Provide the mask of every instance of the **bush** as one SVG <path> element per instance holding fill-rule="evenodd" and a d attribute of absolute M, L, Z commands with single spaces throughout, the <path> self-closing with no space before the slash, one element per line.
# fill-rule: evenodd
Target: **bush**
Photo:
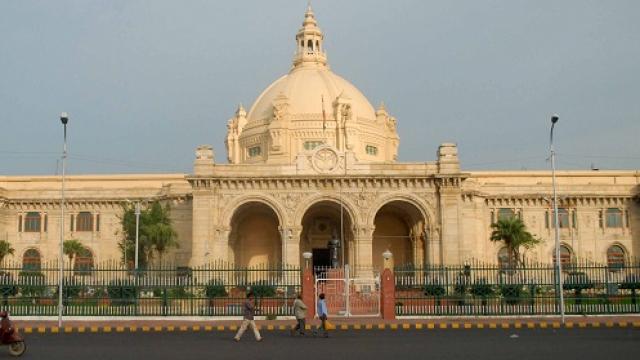
<path fill-rule="evenodd" d="M 470 292 L 473 296 L 485 298 L 493 294 L 493 289 L 492 285 L 488 284 L 487 280 L 484 278 L 479 278 L 481 279 L 477 279 L 471 286 L 470 288 Z"/>
<path fill-rule="evenodd" d="M 217 279 L 212 279 L 204 288 L 205 296 L 210 299 L 222 297 L 226 297 L 228 295 L 225 287 L 221 280 Z"/>
<path fill-rule="evenodd" d="M 434 283 L 432 284 L 426 284 L 424 287 L 424 293 L 426 296 L 430 296 L 439 297 L 444 296 L 446 291 L 445 290 L 444 286 Z"/>
<path fill-rule="evenodd" d="M 625 277 L 624 281 L 620 284 L 620 289 L 635 290 L 640 290 L 640 275 L 634 274 L 630 274 Z"/>
<path fill-rule="evenodd" d="M 19 276 L 19 282 L 18 280 L 21 295 L 25 297 L 39 297 L 43 296 L 46 290 L 45 279 L 44 274 L 39 271 L 21 271 L 18 276 Z"/>
<path fill-rule="evenodd" d="M 573 290 L 576 292 L 576 296 L 580 294 L 582 290 L 594 288 L 595 284 L 591 281 L 586 273 L 582 272 L 570 272 L 567 277 L 563 285 L 563 290 Z"/>
<path fill-rule="evenodd" d="M 135 304 L 136 300 L 138 296 L 138 292 L 134 282 L 130 280 L 126 279 L 119 279 L 117 280 L 112 280 L 109 284 L 107 288 L 107 293 L 111 301 L 112 305 L 128 305 Z"/>
<path fill-rule="evenodd" d="M 259 281 L 251 285 L 251 289 L 253 292 L 255 297 L 259 298 L 266 297 L 274 297 L 276 293 L 276 289 L 274 285 L 269 284 L 265 281 Z"/>
<path fill-rule="evenodd" d="M 7 272 L 0 272 L 0 296 L 4 298 L 5 306 L 7 303 L 7 298 L 13 296 L 14 296 L 18 293 L 18 289 L 15 283 L 11 274 Z"/>
<path fill-rule="evenodd" d="M 500 286 L 500 293 L 505 300 L 508 305 L 514 305 L 518 303 L 521 296 L 523 292 L 523 287 L 519 284 L 504 284 Z"/>

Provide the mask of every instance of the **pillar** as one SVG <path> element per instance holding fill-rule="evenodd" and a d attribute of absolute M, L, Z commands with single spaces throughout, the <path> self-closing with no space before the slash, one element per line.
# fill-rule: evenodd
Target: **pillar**
<path fill-rule="evenodd" d="M 372 258 L 373 246 L 373 238 L 372 238 L 375 227 L 373 226 L 365 226 L 361 227 L 354 228 L 355 238 L 355 263 L 353 267 L 356 276 L 361 277 L 373 277 L 373 263 Z"/>
<path fill-rule="evenodd" d="M 384 320 L 395 320 L 395 285 L 394 274 L 389 268 L 385 268 L 381 276 L 381 315 Z"/>
<path fill-rule="evenodd" d="M 313 319 L 315 316 L 315 279 L 311 267 L 305 267 L 302 274 L 302 299 L 304 303 L 307 307 L 307 315 L 306 319 L 309 320 Z"/>

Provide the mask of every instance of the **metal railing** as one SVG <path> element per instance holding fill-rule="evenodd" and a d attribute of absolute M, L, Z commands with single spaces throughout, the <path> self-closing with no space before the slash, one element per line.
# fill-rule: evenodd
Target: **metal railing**
<path fill-rule="evenodd" d="M 269 265 L 238 267 L 226 262 L 217 262 L 191 268 L 168 265 L 156 266 L 137 271 L 126 269 L 118 262 L 107 262 L 89 268 L 79 269 L 65 268 L 63 272 L 63 300 L 65 316 L 242 316 L 242 307 L 248 287 L 256 294 L 258 314 L 269 317 L 293 314 L 292 304 L 297 293 L 301 291 L 301 276 L 299 267 L 287 265 Z M 36 267 L 6 262 L 0 269 L 0 307 L 15 316 L 51 316 L 57 314 L 59 270 L 56 262 L 46 263 Z"/>
<path fill-rule="evenodd" d="M 474 262 L 468 265 L 450 266 L 424 266 L 416 267 L 409 265 L 395 267 L 395 278 L 396 314 L 400 316 L 405 315 L 449 316 L 464 315 L 476 316 L 481 315 L 551 315 L 559 313 L 559 303 L 554 279 L 556 270 L 553 264 L 526 264 L 516 267 L 508 268 L 497 265 Z M 634 313 L 640 312 L 640 262 L 630 261 L 623 265 L 610 266 L 584 261 L 563 265 L 563 290 L 566 314 L 601 314 Z"/>

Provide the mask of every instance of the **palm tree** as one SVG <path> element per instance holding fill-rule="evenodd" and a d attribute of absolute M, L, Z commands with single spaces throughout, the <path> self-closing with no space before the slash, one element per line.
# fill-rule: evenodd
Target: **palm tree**
<path fill-rule="evenodd" d="M 493 230 L 490 237 L 490 240 L 496 242 L 503 242 L 507 249 L 509 254 L 509 266 L 512 267 L 514 260 L 516 265 L 524 263 L 524 256 L 521 257 L 520 248 L 530 249 L 542 241 L 527 231 L 526 226 L 520 218 L 514 217 L 509 218 L 500 219 L 491 225 Z"/>
<path fill-rule="evenodd" d="M 8 241 L 4 240 L 0 241 L 0 263 L 1 265 L 4 259 L 7 255 L 13 255 L 15 251 L 15 250 Z"/>
<path fill-rule="evenodd" d="M 169 248 L 174 247 L 178 247 L 179 245 L 176 239 L 177 234 L 173 229 L 170 224 L 161 223 L 157 223 L 150 226 L 146 227 L 145 231 L 149 238 L 150 242 L 158 255 L 160 264 L 162 264 L 162 259 L 163 255 Z"/>
<path fill-rule="evenodd" d="M 63 253 L 68 256 L 71 268 L 73 268 L 73 261 L 76 256 L 84 251 L 84 247 L 81 242 L 75 239 L 65 240 L 63 243 Z"/>

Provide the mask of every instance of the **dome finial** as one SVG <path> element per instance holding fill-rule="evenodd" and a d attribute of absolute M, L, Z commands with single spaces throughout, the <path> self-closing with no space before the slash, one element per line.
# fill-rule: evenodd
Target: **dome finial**
<path fill-rule="evenodd" d="M 321 30 L 317 25 L 317 22 L 309 0 L 302 25 L 296 36 L 296 45 L 297 49 L 294 58 L 294 67 L 301 65 L 326 65 L 326 53 L 324 52 L 323 45 L 324 36 Z"/>

